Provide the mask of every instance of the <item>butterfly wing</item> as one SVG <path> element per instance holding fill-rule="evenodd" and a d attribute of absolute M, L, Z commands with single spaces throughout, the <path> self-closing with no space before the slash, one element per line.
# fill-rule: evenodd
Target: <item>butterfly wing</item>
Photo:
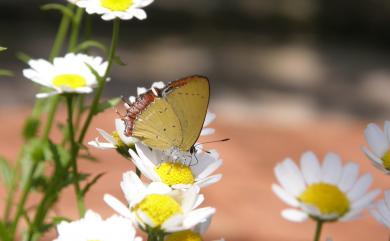
<path fill-rule="evenodd" d="M 189 151 L 191 147 L 195 144 L 200 135 L 207 112 L 209 102 L 210 90 L 209 82 L 207 78 L 199 76 L 193 76 L 172 82 L 162 91 L 162 98 L 167 100 L 177 117 L 181 126 L 181 130 L 182 140 L 180 144 L 175 146 L 177 146 L 183 151 Z"/>
<path fill-rule="evenodd" d="M 182 130 L 179 119 L 171 106 L 165 99 L 161 98 L 155 98 L 137 117 L 134 123 L 134 127 L 133 129 L 132 136 L 137 138 L 150 147 L 155 148 L 161 150 L 166 150 L 174 146 L 179 146 L 182 141 Z"/>

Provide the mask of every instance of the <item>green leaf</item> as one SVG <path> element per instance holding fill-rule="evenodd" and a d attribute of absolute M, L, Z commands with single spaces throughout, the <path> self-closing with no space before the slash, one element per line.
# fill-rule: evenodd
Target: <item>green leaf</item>
<path fill-rule="evenodd" d="M 4 157 L 0 157 L 0 176 L 3 181 L 5 185 L 8 189 L 12 188 L 15 180 L 15 170 L 10 164 Z"/>
<path fill-rule="evenodd" d="M 7 50 L 7 48 L 5 47 L 1 47 L 0 45 L 0 52 L 3 51 Z"/>
<path fill-rule="evenodd" d="M 0 222 L 0 240 L 5 241 L 11 241 L 11 229 L 7 228 L 7 227 L 1 220 Z"/>
<path fill-rule="evenodd" d="M 87 193 L 94 184 L 98 182 L 97 181 L 105 175 L 105 173 L 101 173 L 96 176 L 88 183 L 86 185 L 82 191 L 83 196 L 87 194 Z"/>
<path fill-rule="evenodd" d="M 17 54 L 16 52 L 16 58 L 18 59 L 22 62 L 28 64 L 29 60 L 30 60 L 33 58 L 27 54 L 22 52 L 18 52 Z"/>
<path fill-rule="evenodd" d="M 48 10 L 57 10 L 61 12 L 65 15 L 70 16 L 68 17 L 73 18 L 73 14 L 74 15 L 72 11 L 64 5 L 55 3 L 48 3 L 50 4 L 46 4 L 42 6 L 41 5 L 41 10 L 47 11 Z"/>
<path fill-rule="evenodd" d="M 15 74 L 11 71 L 4 69 L 0 69 L 0 76 L 11 77 L 15 76 L 13 75 Z"/>
<path fill-rule="evenodd" d="M 115 107 L 116 106 L 120 103 L 121 99 L 122 98 L 114 98 L 103 102 L 98 105 L 94 114 L 97 115 L 97 114 L 102 112 L 109 108 Z"/>
<path fill-rule="evenodd" d="M 38 130 L 38 129 L 40 125 L 40 121 L 38 118 L 30 117 L 26 120 L 22 133 L 25 140 L 28 140 L 32 138 L 36 137 Z"/>
<path fill-rule="evenodd" d="M 78 45 L 76 49 L 76 52 L 81 52 L 86 50 L 90 48 L 96 48 L 100 49 L 104 52 L 108 51 L 104 44 L 101 43 L 97 41 L 93 40 L 86 40 Z"/>
<path fill-rule="evenodd" d="M 122 60 L 119 56 L 115 56 L 113 59 L 113 62 L 121 66 L 126 66 L 127 64 L 123 61 Z"/>

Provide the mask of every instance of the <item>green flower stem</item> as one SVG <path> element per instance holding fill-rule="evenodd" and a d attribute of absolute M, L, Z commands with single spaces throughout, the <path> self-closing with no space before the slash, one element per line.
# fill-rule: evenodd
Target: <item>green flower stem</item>
<path fill-rule="evenodd" d="M 64 13 L 57 33 L 57 34 L 51 51 L 49 56 L 49 60 L 51 61 L 60 54 L 64 42 L 67 34 L 68 32 L 69 26 L 71 22 L 71 17 L 65 14 Z M 68 4 L 67 8 L 73 11 L 74 7 L 75 7 L 74 4 Z"/>
<path fill-rule="evenodd" d="M 316 223 L 316 229 L 313 241 L 319 241 L 320 239 L 320 237 L 323 225 L 324 222 L 320 220 L 317 220 Z"/>
<path fill-rule="evenodd" d="M 19 221 L 23 214 L 24 210 L 25 207 L 24 207 L 27 200 L 29 193 L 30 195 L 30 190 L 32 187 L 32 183 L 35 172 L 38 166 L 36 161 L 32 167 L 28 177 L 27 180 L 26 185 L 21 196 L 21 198 L 17 206 L 16 211 L 15 217 L 12 224 L 11 229 L 11 240 L 15 240 L 15 239 L 17 228 Z"/>
<path fill-rule="evenodd" d="M 78 8 L 74 17 L 73 22 L 71 35 L 69 40 L 68 51 L 73 52 L 74 52 L 77 46 L 79 36 L 80 28 L 84 11 L 82 8 Z"/>
<path fill-rule="evenodd" d="M 48 140 L 49 139 L 49 135 L 52 128 L 55 115 L 57 111 L 58 106 L 60 101 L 60 96 L 58 95 L 54 95 L 50 100 L 50 104 L 49 108 L 47 121 L 45 126 L 43 135 L 42 139 L 44 140 Z"/>
<path fill-rule="evenodd" d="M 99 79 L 99 85 L 97 89 L 88 115 L 81 131 L 78 141 L 78 143 L 82 144 L 90 124 L 94 115 L 95 115 L 102 93 L 105 86 L 106 80 L 111 70 L 116 51 L 117 46 L 119 37 L 120 22 L 119 18 L 114 20 L 113 29 L 113 33 L 112 38 L 111 45 L 108 58 L 108 66 L 106 71 L 103 77 Z"/>
<path fill-rule="evenodd" d="M 75 135 L 73 123 L 73 95 L 68 95 L 66 96 L 67 108 L 68 118 L 67 120 L 68 124 L 68 128 L 69 138 L 71 146 L 71 160 L 70 160 L 72 167 L 73 178 L 75 178 L 74 184 L 77 201 L 78 208 L 80 216 L 80 217 L 84 216 L 85 210 L 85 206 L 83 194 L 81 190 L 80 185 L 78 179 L 79 174 L 78 171 L 77 160 L 78 150 L 77 145 L 75 141 Z"/>

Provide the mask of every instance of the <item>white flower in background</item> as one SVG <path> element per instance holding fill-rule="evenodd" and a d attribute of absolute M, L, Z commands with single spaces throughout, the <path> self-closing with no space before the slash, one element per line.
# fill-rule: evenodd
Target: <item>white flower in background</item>
<path fill-rule="evenodd" d="M 190 229 L 203 222 L 209 217 L 215 213 L 215 209 L 210 207 L 202 208 L 197 208 L 204 200 L 204 196 L 199 194 L 199 188 L 195 186 L 186 190 L 173 190 L 168 186 L 160 182 L 154 182 L 148 185 L 143 184 L 142 182 L 134 172 L 128 172 L 123 174 L 123 179 L 121 183 L 122 190 L 129 204 L 129 208 L 111 195 L 105 194 L 104 199 L 107 204 L 124 217 L 128 218 L 144 229 L 149 227 L 154 228 L 158 228 L 168 233 L 181 231 Z"/>
<path fill-rule="evenodd" d="M 301 222 L 310 217 L 324 221 L 333 221 L 337 220 L 344 221 L 350 220 L 355 218 L 379 195 L 380 190 L 376 189 L 368 193 L 367 192 L 372 182 L 372 176 L 368 173 L 358 178 L 359 166 L 351 162 L 342 167 L 341 158 L 333 153 L 328 153 L 325 157 L 322 167 L 314 153 L 307 152 L 302 155 L 300 162 L 300 169 L 291 159 L 287 159 L 275 167 L 275 175 L 280 185 L 273 184 L 272 188 L 276 195 L 286 203 L 295 208 L 282 211 L 282 216 L 290 221 Z"/>
<path fill-rule="evenodd" d="M 369 148 L 365 147 L 362 148 L 367 157 L 372 161 L 373 165 L 387 174 L 390 175 L 390 122 L 386 121 L 384 125 L 384 132 L 376 124 L 370 123 L 365 130 L 365 137 Z"/>
<path fill-rule="evenodd" d="M 147 18 L 146 12 L 141 8 L 143 8 L 151 4 L 154 0 L 80 0 L 76 3 L 78 7 L 85 8 L 88 14 L 97 14 L 102 15 L 102 20 L 112 20 L 118 18 L 125 20 L 129 20 L 134 17 L 140 20 L 143 20 Z"/>
<path fill-rule="evenodd" d="M 386 190 L 384 194 L 384 200 L 381 200 L 373 205 L 374 206 L 370 209 L 370 213 L 374 216 L 377 221 L 384 225 L 389 229 L 390 229 L 390 190 Z"/>
<path fill-rule="evenodd" d="M 207 127 L 216 119 L 216 115 L 213 113 L 208 111 L 206 115 L 205 120 L 203 126 L 203 128 L 200 135 L 203 136 L 205 136 L 210 135 L 215 133 L 215 129 Z"/>
<path fill-rule="evenodd" d="M 25 77 L 41 85 L 54 89 L 54 91 L 46 93 L 40 93 L 35 96 L 38 98 L 45 98 L 53 95 L 65 93 L 73 93 L 84 94 L 92 92 L 94 87 L 97 85 L 97 80 L 95 76 L 91 71 L 88 66 L 92 67 L 100 76 L 104 75 L 107 69 L 108 63 L 103 61 L 102 57 L 93 57 L 82 54 L 76 54 L 70 53 L 63 57 L 55 58 L 52 63 L 42 59 L 34 60 L 30 60 L 28 63 L 31 68 L 23 71 Z"/>
<path fill-rule="evenodd" d="M 115 124 L 116 130 L 111 134 L 110 134 L 105 131 L 101 129 L 97 128 L 97 130 L 100 134 L 107 142 L 100 142 L 98 137 L 92 141 L 88 142 L 88 144 L 97 148 L 104 150 L 111 149 L 115 149 L 123 147 L 129 147 L 135 143 L 137 141 L 136 138 L 130 137 L 126 137 L 128 136 L 124 135 L 125 126 L 124 122 L 120 119 L 115 119 Z"/>
<path fill-rule="evenodd" d="M 71 222 L 62 222 L 57 226 L 58 236 L 54 241 L 90 241 L 94 240 L 103 241 L 142 241 L 141 238 L 136 237 L 136 232 L 131 221 L 125 218 L 115 215 L 105 220 L 102 219 L 100 215 L 90 210 L 88 210 L 83 218 L 79 220 Z"/>
<path fill-rule="evenodd" d="M 136 152 L 130 149 L 129 152 L 135 164 L 142 173 L 149 179 L 155 182 L 161 182 L 173 188 L 188 188 L 194 185 L 201 187 L 205 187 L 217 182 L 222 178 L 222 174 L 209 176 L 222 165 L 222 161 L 220 160 L 217 152 L 213 151 L 209 153 L 199 151 L 193 154 L 187 153 L 187 160 L 183 159 L 177 159 L 159 150 L 152 149 L 139 142 L 135 144 Z"/>
<path fill-rule="evenodd" d="M 68 0 L 68 2 L 75 4 L 80 0 Z"/>

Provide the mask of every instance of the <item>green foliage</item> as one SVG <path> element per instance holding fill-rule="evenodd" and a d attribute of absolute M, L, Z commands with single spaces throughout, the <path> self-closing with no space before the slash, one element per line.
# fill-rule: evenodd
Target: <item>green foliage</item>
<path fill-rule="evenodd" d="M 26 120 L 24 128 L 23 129 L 22 133 L 25 140 L 29 140 L 32 138 L 36 137 L 37 135 L 38 130 L 40 125 L 40 120 L 34 117 L 30 117 Z"/>
<path fill-rule="evenodd" d="M 23 52 L 19 52 L 17 53 L 16 54 L 16 58 L 22 62 L 27 64 L 29 61 L 30 60 L 33 58 L 27 54 Z"/>
<path fill-rule="evenodd" d="M 127 64 L 122 60 L 120 56 L 116 55 L 113 59 L 113 62 L 121 66 L 126 66 Z"/>
<path fill-rule="evenodd" d="M 105 175 L 105 173 L 101 173 L 97 175 L 89 182 L 88 182 L 82 191 L 82 194 L 85 196 L 92 186 L 97 183 L 97 181 Z"/>
<path fill-rule="evenodd" d="M 5 185 L 5 187 L 9 189 L 13 188 L 15 181 L 16 174 L 15 173 L 15 169 L 11 166 L 10 162 L 3 157 L 0 157 L 0 177 L 3 181 Z"/>
<path fill-rule="evenodd" d="M 97 48 L 105 52 L 107 51 L 107 49 L 104 44 L 100 43 L 99 41 L 91 40 L 86 40 L 78 45 L 76 49 L 76 52 L 82 52 L 86 51 L 91 48 Z"/>
<path fill-rule="evenodd" d="M 3 51 L 7 50 L 7 48 L 5 47 L 1 47 L 0 45 L 0 52 Z"/>
<path fill-rule="evenodd" d="M 50 10 L 56 10 L 62 12 L 64 16 L 65 15 L 71 18 L 73 18 L 74 14 L 69 8 L 64 5 L 55 3 L 51 3 L 47 4 L 46 4 L 42 6 L 41 5 L 41 10 L 47 11 Z"/>
<path fill-rule="evenodd" d="M 103 102 L 98 105 L 94 114 L 96 115 L 104 111 L 109 108 L 115 107 L 116 106 L 120 103 L 121 99 L 122 98 L 113 98 L 109 100 Z"/>
<path fill-rule="evenodd" d="M 13 77 L 14 75 L 14 73 L 12 71 L 4 69 L 0 69 L 0 78 L 1 76 L 8 77 Z"/>

